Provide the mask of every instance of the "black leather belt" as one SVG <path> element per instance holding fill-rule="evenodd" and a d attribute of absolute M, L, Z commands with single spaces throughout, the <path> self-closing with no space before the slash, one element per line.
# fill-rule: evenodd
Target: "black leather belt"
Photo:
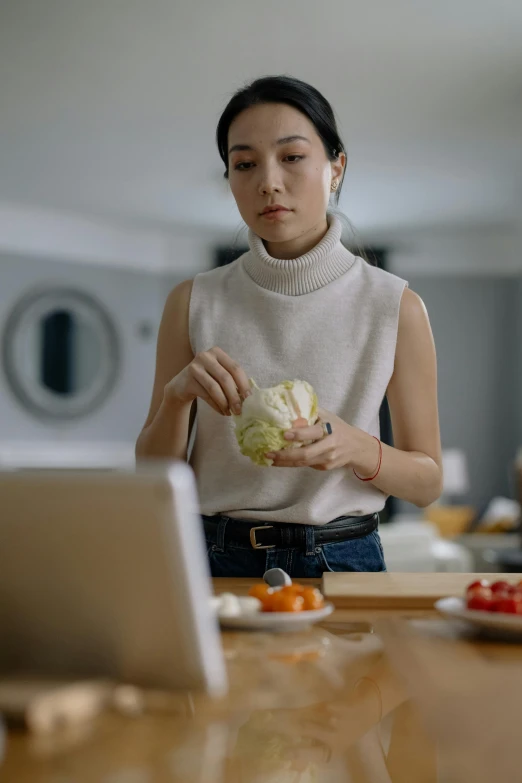
<path fill-rule="evenodd" d="M 205 533 L 212 536 L 216 535 L 220 522 L 226 518 L 225 542 L 232 541 L 240 543 L 248 543 L 253 549 L 286 548 L 300 547 L 306 545 L 306 534 L 305 525 L 292 523 L 280 523 L 252 524 L 252 520 L 239 520 L 223 516 L 209 517 L 204 515 L 203 520 Z M 314 542 L 318 545 L 364 537 L 377 530 L 380 516 L 376 513 L 364 516 L 340 517 L 325 525 L 314 526 Z"/>

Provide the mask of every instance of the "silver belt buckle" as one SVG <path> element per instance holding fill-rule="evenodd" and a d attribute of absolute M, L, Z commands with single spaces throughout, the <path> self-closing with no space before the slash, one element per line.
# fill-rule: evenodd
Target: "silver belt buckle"
<path fill-rule="evenodd" d="M 252 527 L 250 530 L 250 540 L 252 548 L 257 549 L 266 549 L 275 548 L 276 545 L 266 545 L 258 544 L 256 540 L 256 531 L 264 529 L 271 529 L 274 527 L 271 525 L 264 525 L 262 526 Z"/>

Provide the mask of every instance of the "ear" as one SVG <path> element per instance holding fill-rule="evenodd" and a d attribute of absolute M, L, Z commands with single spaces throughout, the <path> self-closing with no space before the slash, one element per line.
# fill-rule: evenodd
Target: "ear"
<path fill-rule="evenodd" d="M 346 163 L 346 155 L 343 151 L 338 157 L 337 160 L 331 162 L 332 179 L 340 181 L 342 177 Z"/>

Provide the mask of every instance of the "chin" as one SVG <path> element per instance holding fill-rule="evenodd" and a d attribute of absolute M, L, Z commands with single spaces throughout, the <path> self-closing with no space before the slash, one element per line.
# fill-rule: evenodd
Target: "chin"
<path fill-rule="evenodd" d="M 267 222 L 262 219 L 256 219 L 253 231 L 266 242 L 283 242 L 290 241 L 297 238 L 299 236 L 299 232 L 294 224 L 294 226 L 285 225 L 283 222 L 275 222 L 272 224 L 267 224 Z"/>

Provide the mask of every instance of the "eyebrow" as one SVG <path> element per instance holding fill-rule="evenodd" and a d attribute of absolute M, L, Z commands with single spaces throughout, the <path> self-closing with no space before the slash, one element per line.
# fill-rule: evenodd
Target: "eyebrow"
<path fill-rule="evenodd" d="M 282 145 L 287 144 L 299 140 L 304 141 L 310 143 L 309 139 L 303 136 L 299 135 L 293 135 L 284 137 L 277 140 L 276 145 Z M 232 146 L 229 150 L 229 155 L 233 152 L 240 151 L 251 151 L 254 149 L 252 146 L 245 144 L 237 144 Z"/>

